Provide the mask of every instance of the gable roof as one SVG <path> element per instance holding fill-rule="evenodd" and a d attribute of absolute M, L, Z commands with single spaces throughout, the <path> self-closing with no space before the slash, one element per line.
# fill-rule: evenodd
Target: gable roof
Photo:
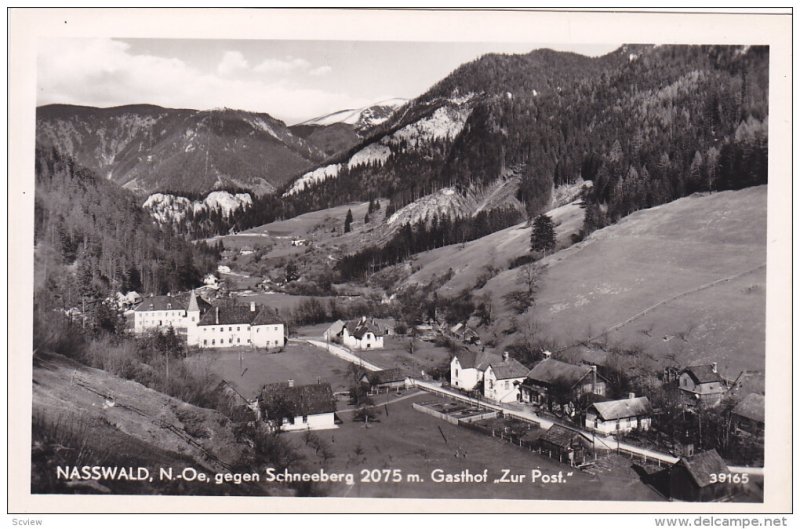
<path fill-rule="evenodd" d="M 370 384 L 374 385 L 405 381 L 406 377 L 401 368 L 394 368 L 371 372 L 365 374 Z"/>
<path fill-rule="evenodd" d="M 765 409 L 764 396 L 756 393 L 749 393 L 733 408 L 732 413 L 741 417 L 760 423 L 764 424 L 764 417 Z"/>
<path fill-rule="evenodd" d="M 502 359 L 499 361 L 491 361 L 489 366 L 491 367 L 496 379 L 500 380 L 516 378 L 524 378 L 530 370 L 515 359 L 510 357 L 507 359 Z"/>
<path fill-rule="evenodd" d="M 730 472 L 727 465 L 714 448 L 708 451 L 697 453 L 692 456 L 681 458 L 678 464 L 686 468 L 695 483 L 700 487 L 704 487 L 711 484 L 711 475 Z"/>
<path fill-rule="evenodd" d="M 696 384 L 700 384 L 712 382 L 724 382 L 724 380 L 719 373 L 715 371 L 713 365 L 700 365 L 696 366 L 689 366 L 682 370 L 682 373 L 687 373 L 693 380 Z"/>
<path fill-rule="evenodd" d="M 633 398 L 607 401 L 595 403 L 590 407 L 595 409 L 600 417 L 604 420 L 612 420 L 631 417 L 636 417 L 651 414 L 652 410 L 648 397 L 637 397 Z"/>
<path fill-rule="evenodd" d="M 528 373 L 527 377 L 533 381 L 551 385 L 565 383 L 572 387 L 576 385 L 588 375 L 592 372 L 591 367 L 586 365 L 580 366 L 559 361 L 551 358 L 548 358 L 541 361 Z M 598 373 L 598 378 L 602 378 Z"/>
<path fill-rule="evenodd" d="M 483 351 L 479 351 L 472 348 L 463 347 L 457 351 L 455 355 L 463 369 L 476 369 L 482 371 L 486 369 L 492 362 L 502 363 L 502 358 L 498 355 Z"/>
<path fill-rule="evenodd" d="M 336 402 L 330 384 L 324 383 L 295 386 L 290 386 L 288 382 L 266 384 L 261 391 L 262 402 L 268 407 L 280 399 L 284 400 L 288 405 L 294 416 L 313 415 L 336 412 Z"/>
<path fill-rule="evenodd" d="M 580 434 L 557 424 L 553 424 L 540 438 L 541 441 L 545 441 L 563 448 L 567 448 L 571 446 L 573 440 L 576 436 L 580 437 Z"/>
<path fill-rule="evenodd" d="M 354 336 L 355 338 L 360 339 L 368 332 L 372 332 L 376 336 L 383 334 L 381 327 L 377 324 L 368 319 L 364 320 L 359 319 L 348 321 L 344 326 L 350 335 Z M 340 332 L 344 330 L 341 328 Z"/>

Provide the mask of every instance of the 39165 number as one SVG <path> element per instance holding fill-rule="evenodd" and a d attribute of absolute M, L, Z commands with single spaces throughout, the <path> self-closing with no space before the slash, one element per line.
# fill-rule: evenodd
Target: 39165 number
<path fill-rule="evenodd" d="M 725 483 L 744 484 L 749 482 L 749 475 L 746 473 L 738 474 L 740 473 L 715 473 L 710 475 L 710 479 L 711 483 Z"/>

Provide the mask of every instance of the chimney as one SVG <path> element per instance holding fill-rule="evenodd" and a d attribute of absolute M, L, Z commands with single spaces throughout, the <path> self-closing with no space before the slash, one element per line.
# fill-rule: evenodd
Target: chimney
<path fill-rule="evenodd" d="M 293 388 L 294 386 L 294 379 L 288 379 L 288 387 Z"/>
<path fill-rule="evenodd" d="M 167 295 L 167 297 L 171 297 L 171 292 L 168 292 Z"/>
<path fill-rule="evenodd" d="M 509 358 L 509 354 L 508 351 L 504 351 L 502 355 L 503 361 L 504 362 L 508 362 Z"/>
<path fill-rule="evenodd" d="M 635 397 L 635 393 L 633 392 L 629 392 L 628 395 L 628 399 L 634 399 Z"/>
<path fill-rule="evenodd" d="M 597 366 L 595 365 L 591 365 L 592 377 L 592 393 L 595 394 L 596 392 L 597 372 Z"/>
<path fill-rule="evenodd" d="M 712 365 L 712 372 L 714 373 L 718 373 L 717 362 L 713 362 Z"/>
<path fill-rule="evenodd" d="M 219 307 L 215 307 L 215 321 L 216 325 L 219 325 Z"/>
<path fill-rule="evenodd" d="M 367 320 L 366 316 L 362 316 L 361 321 L 362 324 L 366 323 L 366 318 Z"/>
<path fill-rule="evenodd" d="M 251 312 L 255 312 L 256 310 L 256 303 L 254 302 L 250 302 L 250 310 Z"/>

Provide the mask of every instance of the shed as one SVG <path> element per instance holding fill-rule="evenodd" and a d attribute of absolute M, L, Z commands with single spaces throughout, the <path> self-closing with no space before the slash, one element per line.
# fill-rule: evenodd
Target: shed
<path fill-rule="evenodd" d="M 401 388 L 405 388 L 407 378 L 402 369 L 398 368 L 389 369 L 365 373 L 361 379 L 361 383 L 369 384 L 371 391 L 377 391 L 379 392 L 383 390 L 387 391 Z"/>
<path fill-rule="evenodd" d="M 713 449 L 708 451 L 697 453 L 692 456 L 681 458 L 677 464 L 673 466 L 670 472 L 670 496 L 674 499 L 684 501 L 711 501 L 720 500 L 731 493 L 731 487 L 729 483 L 720 481 L 714 477 L 729 473 L 728 466 L 714 448 Z"/>
<path fill-rule="evenodd" d="M 582 434 L 559 425 L 555 424 L 539 437 L 539 443 L 542 453 L 546 453 L 550 457 L 573 466 L 584 463 L 587 449 L 589 442 L 584 438 Z"/>

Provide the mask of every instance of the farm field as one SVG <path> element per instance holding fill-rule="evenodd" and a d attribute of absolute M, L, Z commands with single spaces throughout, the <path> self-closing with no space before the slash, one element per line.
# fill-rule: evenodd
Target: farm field
<path fill-rule="evenodd" d="M 309 344 L 289 342 L 281 352 L 266 352 L 262 350 L 242 350 L 242 367 L 240 367 L 240 351 L 236 350 L 204 351 L 187 359 L 197 368 L 205 370 L 233 384 L 241 394 L 247 397 L 255 396 L 264 384 L 282 382 L 292 379 L 298 385 L 315 383 L 318 381 L 330 383 L 334 392 L 347 391 L 352 383 L 348 370 L 349 364 Z"/>
<path fill-rule="evenodd" d="M 411 402 L 431 402 L 437 399 L 426 393 L 380 407 L 379 422 L 370 424 L 368 428 L 361 422 L 354 422 L 348 414 L 342 414 L 343 423 L 335 430 L 315 432 L 334 456 L 325 462 L 303 443 L 303 433 L 288 433 L 295 445 L 306 453 L 306 468 L 324 468 L 326 472 L 353 472 L 357 482 L 352 486 L 336 483 L 323 488 L 324 494 L 331 496 L 382 498 L 396 497 L 413 498 L 549 499 L 622 500 L 658 501 L 664 498 L 641 482 L 633 469 L 627 466 L 618 466 L 597 477 L 573 469 L 550 459 L 468 429 L 452 425 L 412 409 Z M 398 469 L 404 474 L 417 474 L 425 481 L 418 483 L 359 483 L 361 469 Z M 564 473 L 565 483 L 493 483 L 494 479 L 501 477 L 503 468 L 529 476 L 534 468 L 548 474 Z M 455 475 L 467 469 L 475 475 L 488 469 L 489 483 L 436 483 L 431 480 L 431 469 L 439 469 Z M 467 453 L 466 458 L 454 456 L 459 448 Z M 574 470 L 572 477 L 565 475 Z"/>

